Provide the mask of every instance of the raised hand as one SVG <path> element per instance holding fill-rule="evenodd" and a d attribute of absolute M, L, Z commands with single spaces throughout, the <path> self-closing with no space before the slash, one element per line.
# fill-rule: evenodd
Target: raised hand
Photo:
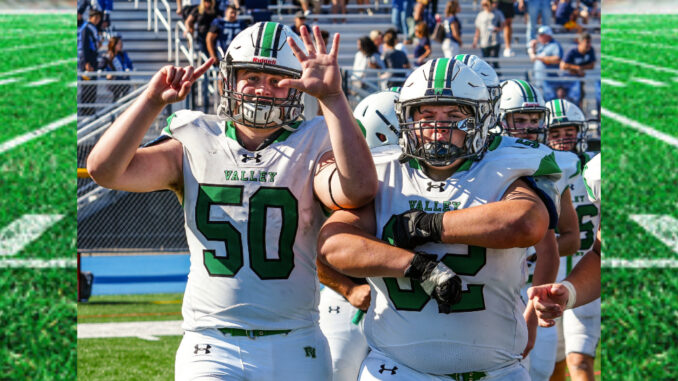
<path fill-rule="evenodd" d="M 339 95 L 343 93 L 341 85 L 342 81 L 337 59 L 339 46 L 339 33 L 334 35 L 331 51 L 327 54 L 325 44 L 323 40 L 318 26 L 313 26 L 313 31 L 315 39 L 315 45 L 311 40 L 310 35 L 306 26 L 302 26 L 300 31 L 302 40 L 309 54 L 307 54 L 297 45 L 291 37 L 287 37 L 287 42 L 302 66 L 302 75 L 300 79 L 284 79 L 279 82 L 279 86 L 284 87 L 291 87 L 307 93 L 321 100 L 327 97 Z"/>
<path fill-rule="evenodd" d="M 170 65 L 164 67 L 153 76 L 146 91 L 148 99 L 157 104 L 166 105 L 184 100 L 188 94 L 193 83 L 199 78 L 211 67 L 214 62 L 214 58 L 211 58 L 198 68 L 194 70 L 192 66 L 183 67 L 178 67 Z"/>

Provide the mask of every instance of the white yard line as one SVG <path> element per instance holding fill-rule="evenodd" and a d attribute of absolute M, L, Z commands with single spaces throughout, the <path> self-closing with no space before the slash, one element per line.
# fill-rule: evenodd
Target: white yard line
<path fill-rule="evenodd" d="M 3 85 L 16 82 L 19 80 L 15 78 L 7 78 L 9 79 L 0 80 L 0 85 Z"/>
<path fill-rule="evenodd" d="M 630 119 L 622 115 L 613 112 L 602 107 L 602 115 L 613 119 L 622 124 L 637 130 L 660 140 L 675 147 L 678 147 L 678 139 L 674 137 L 658 131 L 651 127 L 640 123 Z"/>
<path fill-rule="evenodd" d="M 76 268 L 77 263 L 77 259 L 59 258 L 57 259 L 0 259 L 0 268 L 32 268 L 36 269 L 53 268 Z"/>
<path fill-rule="evenodd" d="M 26 214 L 19 218 L 0 230 L 0 256 L 13 256 L 20 252 L 26 246 L 37 239 L 47 230 L 63 218 L 62 214 Z"/>
<path fill-rule="evenodd" d="M 625 83 L 614 80 L 607 78 L 601 78 L 601 82 L 604 84 L 609 85 L 616 87 L 625 87 L 626 85 Z"/>
<path fill-rule="evenodd" d="M 102 323 L 82 323 L 77 325 L 77 339 L 101 338 L 124 337 L 135 337 L 146 340 L 158 340 L 157 336 L 175 336 L 182 335 L 184 331 L 181 327 L 182 320 L 176 321 L 162 321 L 140 322 Z"/>
<path fill-rule="evenodd" d="M 68 63 L 77 61 L 77 58 L 68 58 L 70 59 L 65 59 L 44 64 L 34 66 L 25 68 L 18 69 L 3 73 L 0 73 L 0 77 L 4 77 L 13 75 L 42 69 L 48 67 L 56 66 Z"/>
<path fill-rule="evenodd" d="M 670 216 L 666 215 L 633 214 L 628 217 L 638 224 L 645 230 L 663 243 L 675 252 L 678 253 L 678 220 Z"/>
<path fill-rule="evenodd" d="M 630 260 L 618 258 L 603 258 L 601 265 L 604 268 L 620 268 L 643 269 L 666 268 L 678 268 L 678 259 L 671 259 L 667 258 L 663 259 L 638 259 Z"/>
<path fill-rule="evenodd" d="M 677 69 L 662 67 L 641 62 L 623 58 L 619 57 L 612 56 L 604 54 L 601 54 L 601 57 L 608 60 L 620 62 L 633 65 L 642 67 L 657 71 L 678 74 L 678 70 Z"/>
<path fill-rule="evenodd" d="M 45 85 L 52 83 L 57 82 L 57 79 L 55 78 L 46 78 L 33 82 L 31 82 L 25 85 L 27 87 L 37 87 Z"/>
<path fill-rule="evenodd" d="M 631 78 L 631 82 L 632 81 L 652 86 L 659 87 L 663 87 L 668 86 L 663 82 L 657 81 L 650 79 L 646 78 L 635 77 Z"/>
<path fill-rule="evenodd" d="M 77 121 L 77 114 L 72 114 L 72 115 L 58 120 L 38 129 L 24 134 L 18 137 L 6 142 L 0 144 L 0 154 L 1 154 L 14 148 L 29 141 L 39 137 L 45 134 L 55 130 L 61 127 Z"/>

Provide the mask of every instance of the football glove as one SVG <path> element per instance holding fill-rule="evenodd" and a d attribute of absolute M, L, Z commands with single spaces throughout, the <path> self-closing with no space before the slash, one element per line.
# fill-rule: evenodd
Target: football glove
<path fill-rule="evenodd" d="M 404 275 L 414 280 L 418 281 L 426 293 L 437 301 L 439 312 L 447 314 L 451 312 L 451 306 L 460 302 L 462 295 L 462 286 L 461 279 L 447 266 L 443 263 L 436 260 L 436 256 L 427 253 L 417 252 L 405 271 Z"/>
<path fill-rule="evenodd" d="M 438 213 L 430 214 L 417 209 L 411 209 L 411 210 L 395 216 L 395 222 L 393 228 L 393 236 L 395 246 L 407 249 L 411 249 L 427 242 L 440 242 L 443 222 L 443 213 Z"/>

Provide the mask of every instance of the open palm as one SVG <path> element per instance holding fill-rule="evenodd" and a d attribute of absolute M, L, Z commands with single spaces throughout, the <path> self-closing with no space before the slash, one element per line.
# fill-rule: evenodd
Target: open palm
<path fill-rule="evenodd" d="M 335 34 L 330 52 L 326 53 L 326 47 L 318 26 L 314 26 L 313 29 L 315 40 L 315 45 L 311 40 L 308 30 L 305 26 L 302 26 L 300 31 L 302 40 L 308 52 L 307 54 L 296 44 L 292 38 L 288 37 L 287 41 L 302 66 L 302 74 L 300 79 L 284 79 L 278 84 L 283 87 L 291 87 L 307 93 L 319 99 L 335 95 L 342 93 L 342 80 L 338 64 L 339 34 Z"/>

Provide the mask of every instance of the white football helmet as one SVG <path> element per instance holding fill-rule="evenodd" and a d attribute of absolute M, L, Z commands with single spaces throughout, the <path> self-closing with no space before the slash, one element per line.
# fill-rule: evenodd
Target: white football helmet
<path fill-rule="evenodd" d="M 455 56 L 455 59 L 462 62 L 468 66 L 479 75 L 484 82 L 489 92 L 492 105 L 492 109 L 494 113 L 495 123 L 499 115 L 498 102 L 501 95 L 501 86 L 499 78 L 494 68 L 478 56 L 470 54 L 460 54 Z"/>
<path fill-rule="evenodd" d="M 529 134 L 536 134 L 538 143 L 545 144 L 546 129 L 545 125 L 549 110 L 545 105 L 543 97 L 540 91 L 529 83 L 523 80 L 515 79 L 502 82 L 501 87 L 501 95 L 499 103 L 499 122 L 501 123 L 504 133 L 510 136 Z M 518 125 L 513 118 L 515 113 L 535 113 L 539 115 L 539 121 L 538 126 L 526 126 Z"/>
<path fill-rule="evenodd" d="M 299 37 L 287 26 L 273 22 L 259 22 L 242 31 L 233 39 L 223 59 L 220 63 L 220 82 L 221 100 L 216 114 L 226 119 L 253 128 L 273 128 L 282 127 L 293 129 L 288 126 L 302 118 L 303 106 L 301 102 L 301 92 L 295 89 L 290 88 L 286 98 L 246 95 L 236 91 L 237 71 L 245 69 L 283 75 L 293 78 L 300 78 L 302 70 L 300 63 L 287 43 L 287 37 L 292 37 L 300 48 L 304 50 L 304 45 Z"/>
<path fill-rule="evenodd" d="M 423 161 L 432 166 L 446 166 L 461 158 L 480 158 L 484 152 L 487 145 L 488 132 L 492 122 L 489 93 L 482 79 L 471 69 L 460 61 L 447 58 L 429 60 L 412 72 L 403 85 L 396 108 L 401 130 L 400 142 L 404 155 Z M 468 110 L 472 117 L 456 122 L 445 120 L 434 120 L 414 121 L 413 114 L 421 105 L 456 105 Z M 450 132 L 448 141 L 435 139 L 428 143 L 421 139 L 426 129 L 434 129 L 436 132 L 441 129 L 459 129 L 466 133 L 464 144 L 460 147 L 451 143 L 452 136 Z"/>
<path fill-rule="evenodd" d="M 356 107 L 353 114 L 356 119 L 363 130 L 369 147 L 372 148 L 388 145 L 398 145 L 398 140 L 400 132 L 398 118 L 395 111 L 395 102 L 398 100 L 399 94 L 392 91 L 382 91 L 370 95 L 363 99 Z"/>
<path fill-rule="evenodd" d="M 583 113 L 576 105 L 569 101 L 564 99 L 555 99 L 546 103 L 549 113 L 547 117 L 547 145 L 553 149 L 583 153 L 587 150 L 586 134 L 588 126 L 586 119 Z M 573 126 L 577 128 L 576 136 L 555 139 L 551 137 L 553 129 L 569 126 Z"/>

